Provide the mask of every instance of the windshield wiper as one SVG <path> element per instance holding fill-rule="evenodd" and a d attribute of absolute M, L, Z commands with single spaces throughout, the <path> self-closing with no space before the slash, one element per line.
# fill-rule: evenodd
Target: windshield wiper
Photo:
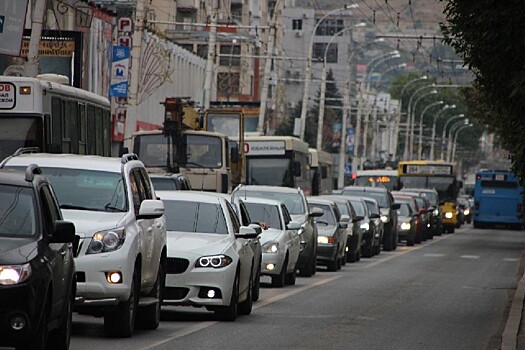
<path fill-rule="evenodd" d="M 323 224 L 328 226 L 329 224 L 328 222 L 320 220 L 316 220 L 315 222 L 316 224 L 320 223 L 318 224 Z"/>
<path fill-rule="evenodd" d="M 109 204 L 106 204 L 104 208 L 105 208 L 106 211 L 111 212 L 125 212 L 125 210 L 112 206 L 108 203 Z"/>
<path fill-rule="evenodd" d="M 96 211 L 100 211 L 100 209 L 98 208 L 91 208 L 82 206 L 67 204 L 62 204 L 58 207 L 60 207 L 60 209 L 70 209 L 83 210 Z"/>

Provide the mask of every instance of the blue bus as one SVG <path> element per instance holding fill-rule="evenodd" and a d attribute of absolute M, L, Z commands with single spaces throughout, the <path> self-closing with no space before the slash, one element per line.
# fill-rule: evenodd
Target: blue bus
<path fill-rule="evenodd" d="M 474 213 L 473 224 L 475 228 L 482 228 L 499 224 L 510 226 L 517 229 L 522 229 L 524 215 L 523 204 L 523 188 L 520 184 L 516 175 L 507 171 L 481 171 L 476 174 L 474 193 Z"/>

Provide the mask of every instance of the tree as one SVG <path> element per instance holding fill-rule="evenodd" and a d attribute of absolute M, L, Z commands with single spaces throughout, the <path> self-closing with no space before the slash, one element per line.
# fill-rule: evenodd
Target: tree
<path fill-rule="evenodd" d="M 445 42 L 453 46 L 460 56 L 475 75 L 475 87 L 480 95 L 479 101 L 483 101 L 488 112 L 480 113 L 479 118 L 493 130 L 500 138 L 505 148 L 511 153 L 513 166 L 515 171 L 523 183 L 525 176 L 525 125 L 523 118 L 525 111 L 525 70 L 523 66 L 525 59 L 525 45 L 522 40 L 525 35 L 525 6 L 521 0 L 496 1 L 490 0 L 448 0 L 445 11 L 448 23 L 441 24 L 442 31 L 445 36 Z"/>

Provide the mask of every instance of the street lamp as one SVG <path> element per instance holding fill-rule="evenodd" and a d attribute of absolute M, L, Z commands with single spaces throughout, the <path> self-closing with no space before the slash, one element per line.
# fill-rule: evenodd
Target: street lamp
<path fill-rule="evenodd" d="M 307 59 L 305 73 L 305 82 L 304 87 L 301 113 L 300 138 L 302 140 L 304 140 L 306 118 L 308 106 L 308 100 L 310 89 L 311 72 L 313 51 L 313 42 L 316 31 L 320 24 L 328 17 L 334 13 L 358 7 L 358 4 L 348 4 L 343 7 L 335 9 L 325 14 L 316 24 L 313 29 L 310 39 L 308 47 Z"/>
<path fill-rule="evenodd" d="M 407 146 L 410 147 L 406 158 L 412 160 L 413 154 L 414 131 L 415 117 L 415 112 L 417 104 L 420 101 L 424 98 L 430 95 L 437 94 L 437 90 L 434 89 L 427 93 L 422 95 L 418 98 L 416 100 L 412 106 L 411 102 L 412 98 L 419 92 L 429 87 L 433 87 L 433 84 L 426 86 L 419 89 L 412 95 L 410 99 L 408 108 L 410 120 L 410 124 L 409 135 L 408 133 L 407 138 L 409 137 L 408 145 L 405 145 L 405 150 L 407 150 Z"/>
<path fill-rule="evenodd" d="M 428 84 L 430 85 L 426 85 L 419 88 L 413 93 L 410 95 L 407 111 L 407 121 L 405 137 L 405 142 L 403 156 L 404 159 L 407 160 L 409 159 L 409 148 L 411 124 L 411 112 L 412 100 L 417 94 L 425 89 L 433 87 L 433 84 Z"/>
<path fill-rule="evenodd" d="M 446 105 L 434 116 L 432 125 L 431 146 L 429 158 L 431 160 L 435 160 L 434 152 L 435 142 L 435 138 L 436 124 L 437 120 L 446 110 L 455 108 L 457 107 L 453 104 L 454 105 Z"/>
<path fill-rule="evenodd" d="M 460 114 L 456 115 L 447 120 L 443 128 L 442 132 L 442 136 L 441 140 L 442 144 L 441 153 L 441 159 L 445 160 L 445 156 L 444 151 L 446 143 L 445 139 L 446 135 L 446 131 L 449 124 L 454 120 L 456 120 L 464 117 L 464 114 Z"/>
<path fill-rule="evenodd" d="M 463 125 L 458 128 L 454 137 L 452 152 L 451 162 L 454 162 L 455 160 L 456 149 L 457 141 L 458 136 L 461 131 L 473 126 L 473 124 L 465 124 L 467 125 Z"/>
<path fill-rule="evenodd" d="M 327 57 L 329 48 L 333 41 L 342 33 L 353 29 L 353 28 L 366 26 L 366 23 L 362 22 L 350 27 L 344 28 L 333 35 L 328 43 L 325 48 L 323 60 L 323 66 L 321 76 L 321 80 L 320 99 L 319 104 L 318 123 L 317 134 L 316 147 L 318 150 L 322 150 L 322 137 L 324 121 L 325 105 L 326 84 L 327 68 Z"/>
<path fill-rule="evenodd" d="M 469 120 L 470 119 L 466 118 L 464 120 L 456 122 L 457 123 L 452 124 L 447 139 L 448 143 L 447 144 L 447 154 L 446 158 L 447 162 L 450 162 L 451 156 L 452 146 L 453 140 L 453 136 L 456 129 L 464 125 L 468 125 L 469 124 Z"/>
<path fill-rule="evenodd" d="M 376 67 L 385 62 L 391 59 L 394 59 L 402 57 L 401 56 L 397 50 L 395 50 L 383 55 L 374 58 L 368 63 L 368 67 L 371 69 L 367 69 L 368 72 L 365 77 L 366 85 L 366 91 L 370 91 L 371 76 Z M 377 60 L 377 62 L 375 62 L 372 66 L 371 62 L 375 61 Z"/>
<path fill-rule="evenodd" d="M 427 110 L 435 106 L 440 105 L 444 103 L 444 101 L 437 101 L 437 102 L 430 104 L 429 105 L 425 107 L 420 116 L 419 123 L 419 133 L 418 152 L 418 159 L 422 160 L 422 145 L 423 125 L 423 117 Z"/>

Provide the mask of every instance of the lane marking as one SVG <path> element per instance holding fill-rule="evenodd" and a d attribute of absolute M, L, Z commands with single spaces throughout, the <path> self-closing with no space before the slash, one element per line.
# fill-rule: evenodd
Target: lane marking
<path fill-rule="evenodd" d="M 460 258 L 467 259 L 479 259 L 480 257 L 481 256 L 471 255 L 464 255 L 460 256 Z"/>
<path fill-rule="evenodd" d="M 442 257 L 446 255 L 444 254 L 428 253 L 423 255 L 425 257 Z"/>
<path fill-rule="evenodd" d="M 326 284 L 342 277 L 342 274 L 338 274 L 330 277 L 322 279 L 312 284 L 302 286 L 296 289 L 290 290 L 284 293 L 275 296 L 271 298 L 259 301 L 254 305 L 252 309 L 256 310 L 273 303 L 288 297 L 302 292 L 312 288 Z M 205 321 L 200 323 L 174 332 L 168 335 L 168 338 L 165 338 L 142 349 L 152 349 L 176 339 L 180 338 L 193 333 L 212 326 L 220 322 L 218 321 Z"/>
<path fill-rule="evenodd" d="M 517 258 L 504 258 L 503 261 L 508 262 L 515 262 L 521 260 Z"/>

